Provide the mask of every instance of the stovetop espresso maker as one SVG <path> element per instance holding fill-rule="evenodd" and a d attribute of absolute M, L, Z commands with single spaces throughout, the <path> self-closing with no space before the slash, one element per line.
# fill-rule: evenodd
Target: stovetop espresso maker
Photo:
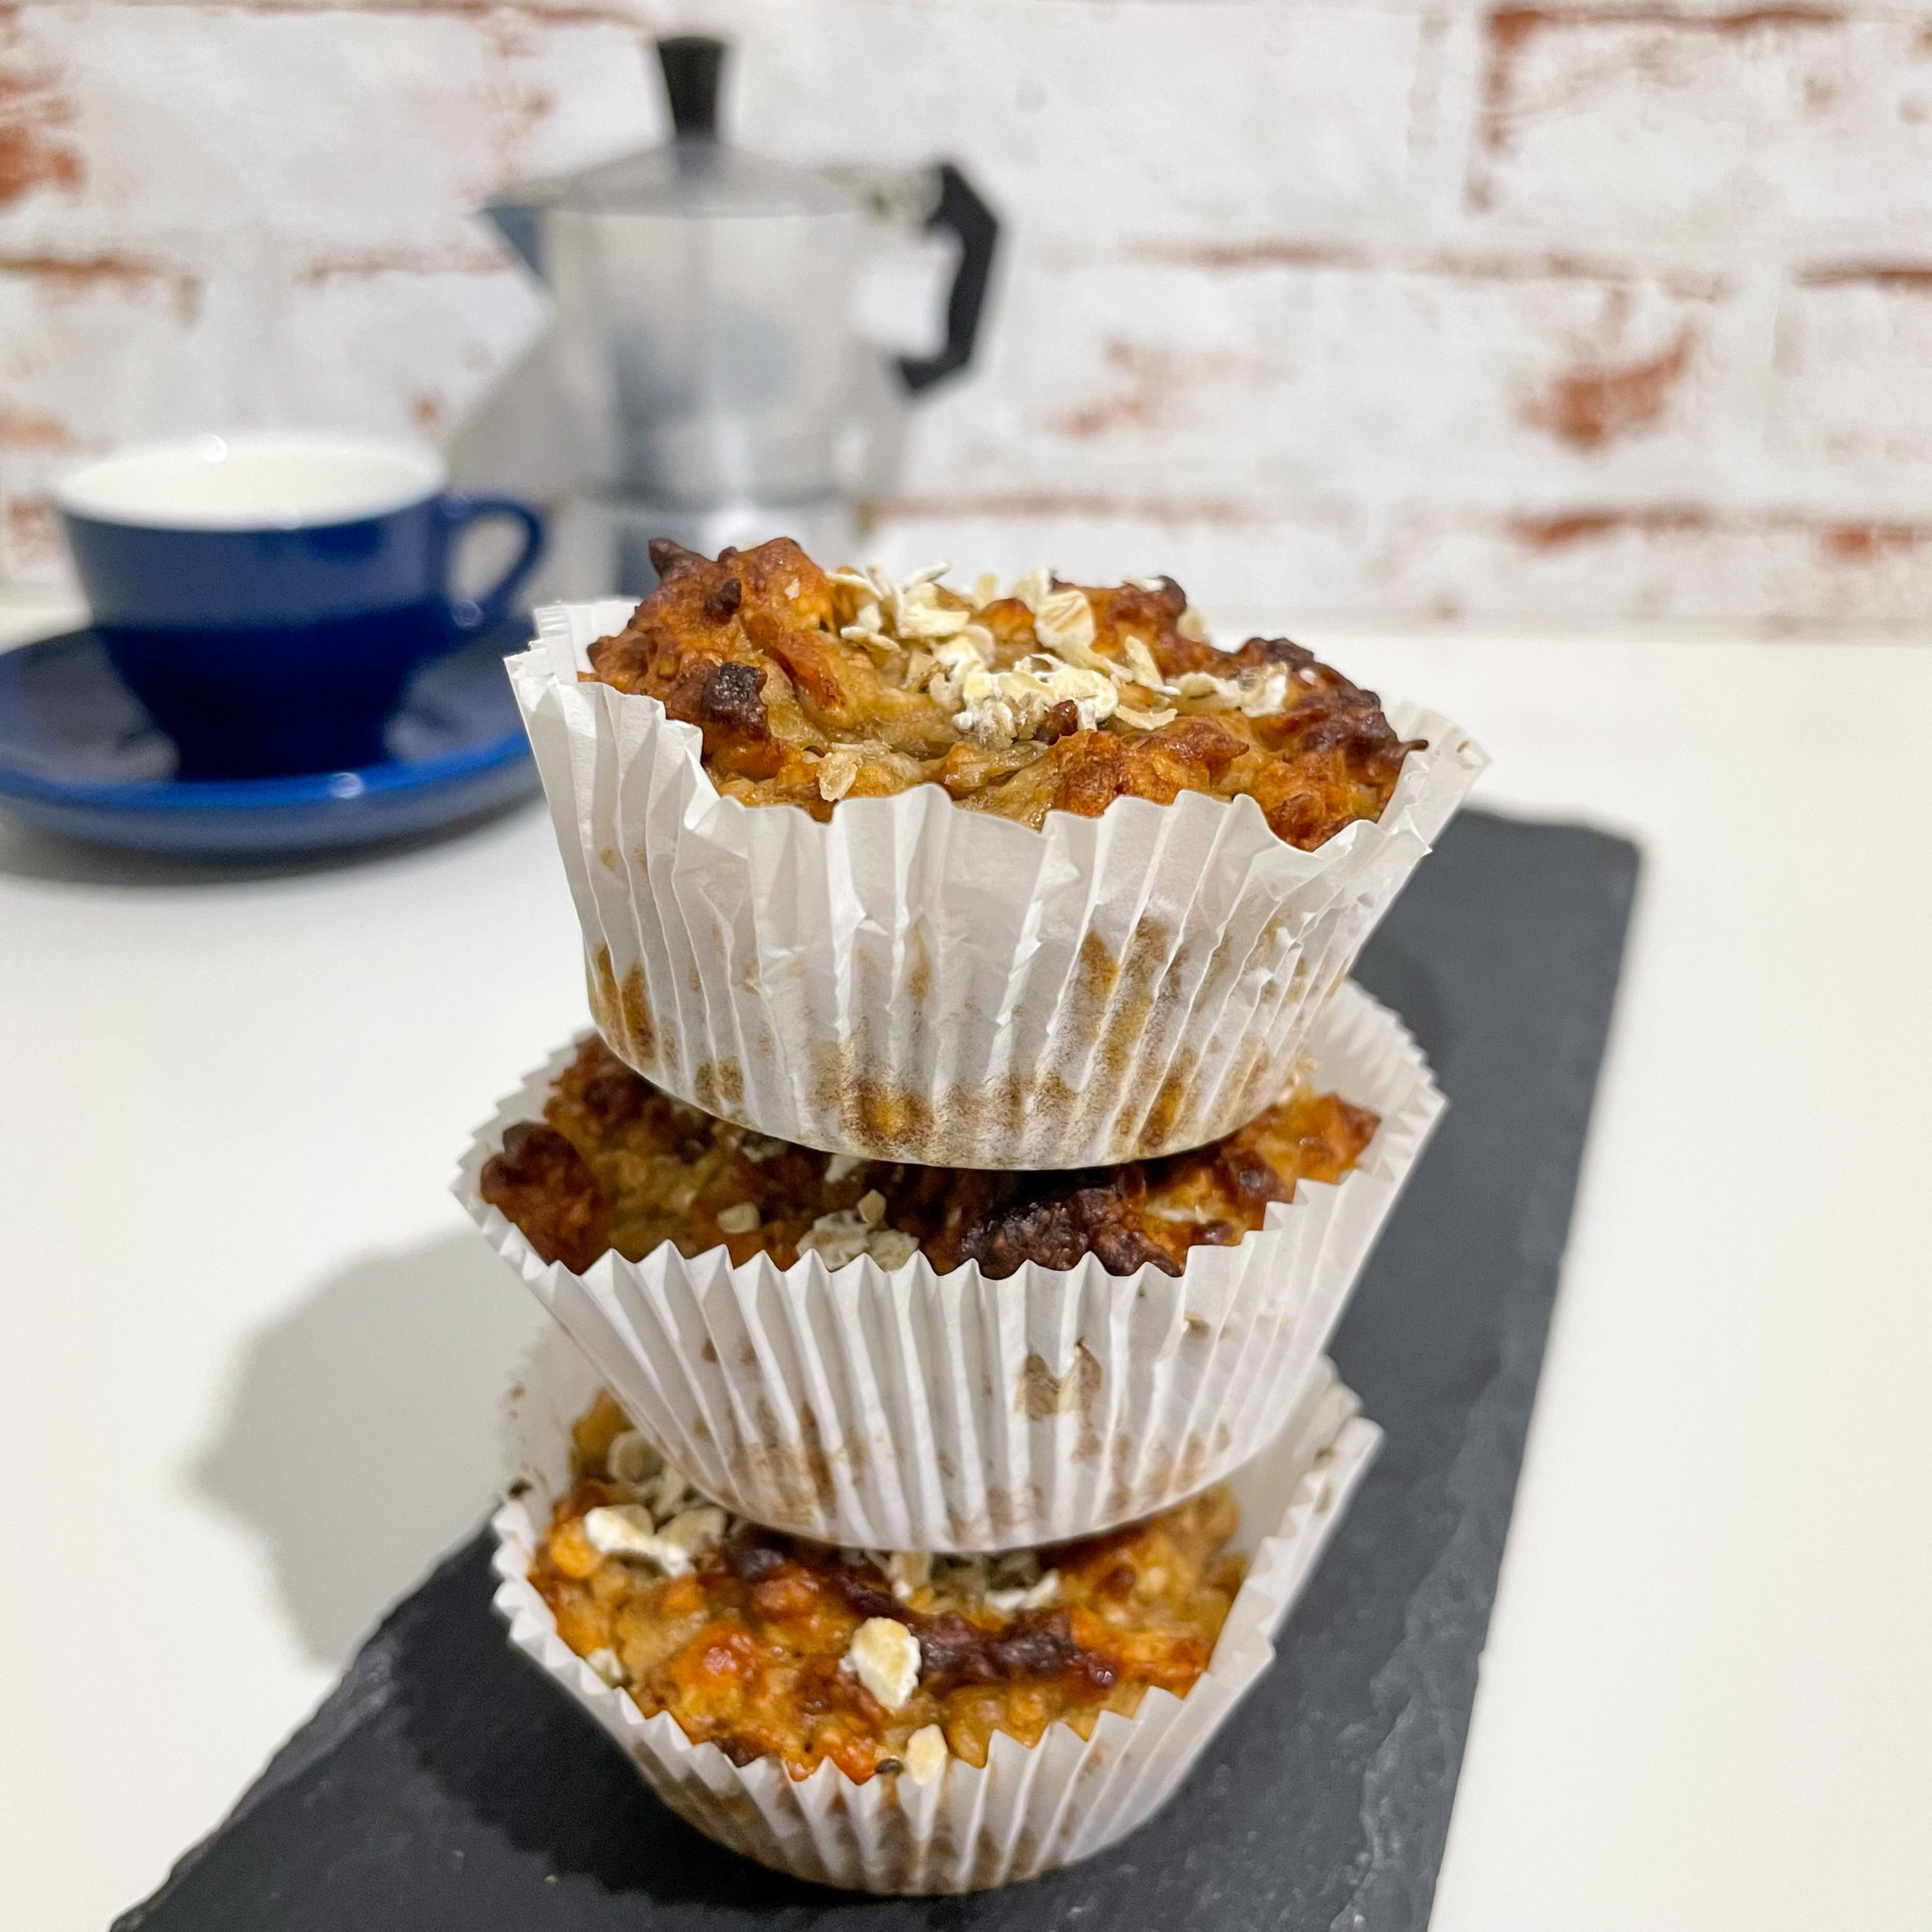
<path fill-rule="evenodd" d="M 656 43 L 675 132 L 671 143 L 516 192 L 484 211 L 547 287 L 555 309 L 550 353 L 568 411 L 578 491 L 558 520 L 564 594 L 646 593 L 656 581 L 646 551 L 650 538 L 666 536 L 706 552 L 792 534 L 829 562 L 851 555 L 858 503 L 890 431 L 885 386 L 914 398 L 967 365 L 974 352 L 997 235 L 996 219 L 958 170 L 947 162 L 909 174 L 865 176 L 772 163 L 728 146 L 718 133 L 718 93 L 727 48 L 718 39 L 681 35 Z M 867 251 L 892 229 L 952 232 L 959 243 L 943 347 L 930 357 L 886 358 L 854 325 L 854 289 Z"/>

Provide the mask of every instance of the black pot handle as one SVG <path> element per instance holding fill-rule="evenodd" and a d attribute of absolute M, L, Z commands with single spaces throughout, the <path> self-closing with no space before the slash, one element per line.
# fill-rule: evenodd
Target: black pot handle
<path fill-rule="evenodd" d="M 655 42 L 675 135 L 681 138 L 717 139 L 718 133 L 718 93 L 728 47 L 724 41 L 705 35 L 681 35 L 663 37 Z"/>
<path fill-rule="evenodd" d="M 974 353 L 998 233 L 998 222 L 991 210 L 953 163 L 943 162 L 938 168 L 940 192 L 937 205 L 923 225 L 928 233 L 950 229 L 961 242 L 961 258 L 948 300 L 946 340 L 937 354 L 930 358 L 900 357 L 897 365 L 901 380 L 909 395 L 918 395 L 968 365 Z"/>

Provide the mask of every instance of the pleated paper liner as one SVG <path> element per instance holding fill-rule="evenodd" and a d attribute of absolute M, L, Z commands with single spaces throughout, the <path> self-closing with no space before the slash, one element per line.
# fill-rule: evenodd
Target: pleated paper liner
<path fill-rule="evenodd" d="M 626 1694 L 608 1685 L 560 1639 L 549 1610 L 527 1578 L 554 1501 L 568 1481 L 569 1423 L 589 1405 L 600 1384 L 597 1373 L 565 1345 L 540 1350 L 511 1402 L 512 1493 L 494 1520 L 500 1585 L 494 1600 L 513 1641 L 605 1728 L 661 1799 L 703 1833 L 760 1863 L 812 1881 L 875 1892 L 956 1893 L 1022 1881 L 1094 1854 L 1138 1827 L 1171 1795 L 1240 1699 L 1273 1660 L 1275 1640 L 1381 1439 L 1324 1361 L 1263 1453 L 1233 1480 L 1242 1515 L 1235 1546 L 1250 1553 L 1249 1568 L 1204 1675 L 1183 1697 L 1150 1689 L 1134 1718 L 1103 1712 L 1085 1743 L 1066 1724 L 1054 1724 L 1032 1748 L 997 1733 L 983 1768 L 955 1758 L 928 1785 L 888 1773 L 856 1784 L 827 1761 L 803 1781 L 792 1780 L 775 1757 L 737 1767 L 714 1744 L 692 1745 L 668 1712 L 646 1720 Z"/>
<path fill-rule="evenodd" d="M 579 678 L 590 644 L 626 623 L 632 605 L 610 601 L 543 609 L 533 648 L 508 663 L 543 780 L 581 925 L 594 1017 L 614 1049 L 666 1091 L 770 1135 L 833 1151 L 928 1164 L 1038 1169 L 1115 1163 L 1201 1145 L 1244 1124 L 1281 1089 L 1328 995 L 1483 767 L 1484 755 L 1450 720 L 1407 705 L 1391 708 L 1395 728 L 1430 747 L 1411 756 L 1380 822 L 1355 823 L 1309 854 L 1277 839 L 1252 801 L 1184 793 L 1171 805 L 1124 798 L 1097 820 L 1054 812 L 1042 832 L 960 807 L 931 784 L 886 798 L 845 798 L 825 824 L 791 807 L 747 807 L 720 795 L 701 766 L 701 736 L 650 699 Z"/>
<path fill-rule="evenodd" d="M 1351 984 L 1322 1013 L 1312 1041 L 1313 1084 L 1378 1112 L 1382 1123 L 1357 1167 L 1336 1185 L 1306 1181 L 1237 1245 L 1195 1247 L 1178 1277 L 1146 1266 L 1131 1277 L 1109 1275 L 1091 1255 L 1066 1271 L 1029 1263 L 1005 1279 L 986 1279 L 975 1263 L 939 1276 L 921 1255 L 889 1274 L 866 1257 L 831 1272 L 814 1254 L 782 1271 L 764 1255 L 735 1268 L 722 1248 L 688 1260 L 667 1244 L 638 1263 L 608 1253 L 581 1276 L 539 1258 L 521 1232 L 478 1192 L 481 1169 L 509 1124 L 537 1118 L 568 1048 L 506 1103 L 464 1158 L 456 1190 L 473 1218 L 582 1348 L 637 1426 L 700 1487 L 740 1514 L 793 1533 L 850 1546 L 986 1552 L 1090 1534 L 1183 1500 L 1245 1462 L 1266 1443 L 1316 1362 L 1383 1222 L 1444 1104 L 1420 1051 L 1396 1018 Z"/>

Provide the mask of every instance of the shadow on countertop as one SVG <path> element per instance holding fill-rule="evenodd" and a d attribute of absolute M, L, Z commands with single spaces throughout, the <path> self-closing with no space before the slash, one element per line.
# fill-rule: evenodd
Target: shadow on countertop
<path fill-rule="evenodd" d="M 467 1230 L 358 1263 L 327 1280 L 294 1310 L 255 1334 L 240 1358 L 222 1428 L 193 1469 L 195 1485 L 260 1536 L 272 1552 L 281 1593 L 309 1654 L 334 1667 L 345 1666 L 388 1606 L 420 1577 L 426 1559 L 472 1531 L 500 1480 L 500 1407 L 521 1361 L 547 1321 L 541 1309 L 485 1243 Z"/>

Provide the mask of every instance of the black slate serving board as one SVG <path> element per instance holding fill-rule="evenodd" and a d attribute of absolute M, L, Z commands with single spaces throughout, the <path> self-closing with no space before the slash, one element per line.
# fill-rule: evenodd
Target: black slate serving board
<path fill-rule="evenodd" d="M 651 1797 L 614 1744 L 509 1645 L 491 1611 L 487 1536 L 456 1550 L 371 1638 L 343 1683 L 155 1897 L 118 1920 L 115 1932 L 337 1931 L 651 1931 L 902 1932 L 903 1928 L 1349 1932 L 1420 1932 L 1429 1916 L 1623 950 L 1638 860 L 1630 844 L 1579 827 L 1528 825 L 1471 811 L 1453 824 L 1367 949 L 1356 977 L 1403 1014 L 1429 1054 L 1452 1103 L 1367 1269 L 1332 1352 L 1388 1441 L 1290 1625 L 1278 1659 L 1168 1810 L 1118 1847 L 1032 1884 L 963 1899 L 872 1900 L 782 1879 L 710 1844 Z"/>

